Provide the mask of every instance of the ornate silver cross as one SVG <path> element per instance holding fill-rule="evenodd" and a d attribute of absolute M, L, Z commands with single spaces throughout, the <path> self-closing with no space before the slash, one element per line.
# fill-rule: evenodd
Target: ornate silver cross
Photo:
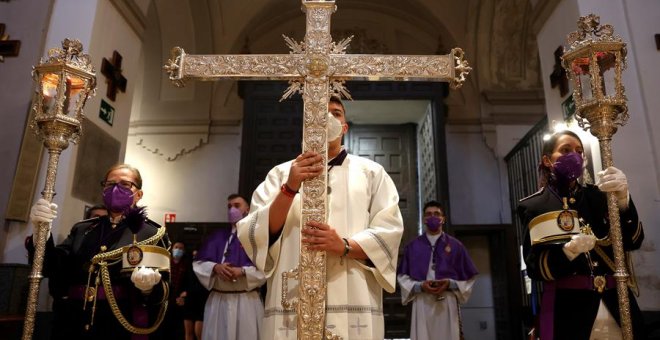
<path fill-rule="evenodd" d="M 337 43 L 333 42 L 330 33 L 330 17 L 336 9 L 335 1 L 302 0 L 302 9 L 306 14 L 306 34 L 303 42 L 297 42 L 287 36 L 283 37 L 291 50 L 289 55 L 188 55 L 179 47 L 173 48 L 171 58 L 164 67 L 172 81 L 178 86 L 184 86 L 185 80 L 249 79 L 288 80 L 290 85 L 283 95 L 282 101 L 296 93 L 302 93 L 304 103 L 303 122 L 303 151 L 314 151 L 324 156 L 323 164 L 327 164 L 327 138 L 326 127 L 329 97 L 333 94 L 338 94 L 351 98 L 344 85 L 346 80 L 449 81 L 452 88 L 460 88 L 471 69 L 463 58 L 463 51 L 459 48 L 454 48 L 449 55 L 350 55 L 345 53 L 351 37 Z M 297 310 L 297 339 L 321 339 L 329 334 L 325 329 L 326 279 L 326 253 L 322 251 L 312 251 L 303 246 L 300 253 L 299 264 L 294 271 L 299 280 L 297 301 L 282 301 L 286 309 L 288 305 Z M 301 193 L 302 211 L 301 228 L 305 227 L 308 221 L 326 222 L 327 194 L 327 166 L 321 176 L 304 181 Z"/>

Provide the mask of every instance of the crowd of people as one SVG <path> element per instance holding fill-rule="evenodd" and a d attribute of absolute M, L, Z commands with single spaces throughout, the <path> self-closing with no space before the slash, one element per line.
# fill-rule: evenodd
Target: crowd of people
<path fill-rule="evenodd" d="M 297 266 L 301 247 L 326 252 L 326 327 L 328 334 L 347 339 L 384 339 L 383 291 L 394 292 L 398 281 L 402 304 L 412 303 L 411 339 L 463 339 L 461 309 L 472 293 L 478 272 L 464 245 L 444 231 L 447 213 L 439 201 L 426 202 L 422 212 L 423 234 L 405 245 L 401 259 L 397 258 L 404 226 L 396 186 L 382 166 L 368 159 L 349 154 L 340 142 L 348 130 L 343 103 L 333 96 L 328 104 L 327 222 L 307 221 L 303 226 L 300 191 L 305 182 L 324 173 L 323 155 L 308 150 L 291 161 L 275 166 L 249 199 L 234 193 L 227 198 L 227 220 L 231 226 L 209 235 L 198 250 L 188 249 L 179 239 L 172 245 L 160 226 L 146 217 L 144 208 L 137 205 L 143 195 L 140 171 L 124 163 L 110 168 L 102 182 L 104 206 L 93 206 L 86 219 L 74 225 L 65 241 L 56 246 L 49 236 L 43 272 L 48 278 L 55 319 L 52 335 L 54 339 L 296 339 L 297 312 L 282 307 L 283 294 L 297 298 L 296 284 L 289 284 L 287 293 L 283 291 L 283 273 Z M 623 172 L 611 166 L 598 174 L 596 186 L 581 182 L 584 167 L 583 144 L 575 133 L 565 132 L 554 134 L 545 144 L 539 165 L 540 191 L 521 201 L 517 213 L 529 231 L 523 246 L 529 276 L 544 283 L 540 320 L 540 339 L 620 339 L 621 332 L 612 260 L 606 192 L 615 192 L 620 212 L 625 251 L 639 249 L 644 236 Z M 30 216 L 33 224 L 53 222 L 57 215 L 57 206 L 42 199 L 33 206 Z M 135 265 L 151 254 L 143 243 L 169 251 L 169 264 L 162 268 Z M 631 310 L 635 340 L 644 338 L 640 311 L 630 291 Z M 123 261 L 107 261 L 116 249 L 126 254 Z M 28 240 L 28 250 L 35 249 Z"/>

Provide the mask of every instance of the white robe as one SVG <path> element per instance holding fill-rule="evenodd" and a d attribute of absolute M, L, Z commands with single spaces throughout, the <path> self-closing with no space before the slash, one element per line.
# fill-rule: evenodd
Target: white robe
<path fill-rule="evenodd" d="M 238 278 L 236 282 L 224 281 L 212 272 L 216 263 L 211 261 L 193 261 L 193 269 L 201 284 L 211 291 L 205 304 L 202 336 L 203 340 L 241 340 L 258 339 L 262 331 L 263 306 L 258 289 L 264 283 L 266 279 L 262 271 L 257 270 L 254 266 L 243 267 L 246 275 Z M 236 293 L 222 293 L 217 291 L 228 292 L 238 292 Z"/>
<path fill-rule="evenodd" d="M 398 281 L 401 288 L 402 304 L 405 305 L 413 301 L 411 327 L 411 340 L 432 340 L 436 339 L 451 340 L 460 340 L 460 330 L 459 326 L 460 318 L 459 309 L 461 304 L 466 303 L 470 296 L 476 276 L 466 281 L 462 281 L 452 280 L 456 285 L 456 289 L 452 290 L 447 289 L 441 296 L 440 299 L 434 295 L 423 292 L 414 292 L 414 287 L 416 283 L 421 284 L 421 281 L 417 281 L 405 274 L 398 276 Z M 435 272 L 430 262 L 427 274 L 427 280 L 435 280 Z M 439 237 L 429 237 L 430 240 L 434 245 Z"/>
<path fill-rule="evenodd" d="M 332 191 L 328 196 L 328 223 L 342 237 L 351 238 L 359 244 L 368 256 L 373 266 L 368 266 L 365 261 L 345 259 L 342 265 L 338 256 L 328 253 L 326 278 L 327 282 L 326 328 L 345 339 L 384 339 L 384 329 L 382 299 L 382 289 L 392 293 L 395 289 L 398 249 L 403 229 L 402 218 L 398 207 L 399 197 L 391 178 L 378 163 L 349 154 L 341 166 L 334 166 L 329 173 L 329 185 Z M 296 339 L 296 312 L 284 311 L 281 304 L 282 273 L 296 267 L 299 263 L 301 206 L 299 194 L 294 199 L 280 237 L 269 248 L 269 206 L 280 191 L 280 187 L 287 179 L 291 161 L 277 166 L 270 171 L 265 181 L 255 190 L 249 215 L 238 223 L 238 234 L 245 251 L 257 267 L 265 272 L 268 279 L 268 291 L 261 339 Z M 288 286 L 288 298 L 297 297 L 297 282 L 291 279 Z"/>

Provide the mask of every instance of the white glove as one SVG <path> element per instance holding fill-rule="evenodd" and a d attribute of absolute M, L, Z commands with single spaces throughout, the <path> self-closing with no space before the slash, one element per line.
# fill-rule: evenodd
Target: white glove
<path fill-rule="evenodd" d="M 563 250 L 565 254 L 571 261 L 576 258 L 579 254 L 587 252 L 594 248 L 596 241 L 596 237 L 593 235 L 580 234 L 572 236 L 571 240 L 564 245 Z"/>
<path fill-rule="evenodd" d="M 133 271 L 131 276 L 131 280 L 137 288 L 146 293 L 150 292 L 154 288 L 152 287 L 161 281 L 161 275 L 156 268 L 156 270 L 149 268 L 144 267 L 135 267 Z"/>
<path fill-rule="evenodd" d="M 606 169 L 597 173 L 596 176 L 597 177 L 596 184 L 601 192 L 615 192 L 617 197 L 617 204 L 620 210 L 625 210 L 628 208 L 629 200 L 629 195 L 627 179 L 626 175 L 620 170 L 615 167 L 611 166 Z"/>
<path fill-rule="evenodd" d="M 45 198 L 40 198 L 32 207 L 30 213 L 30 219 L 34 226 L 38 226 L 38 223 L 51 223 L 57 216 L 57 204 L 48 202 Z"/>

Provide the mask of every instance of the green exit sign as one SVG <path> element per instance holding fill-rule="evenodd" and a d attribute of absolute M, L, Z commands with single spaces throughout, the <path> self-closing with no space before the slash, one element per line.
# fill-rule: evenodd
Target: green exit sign
<path fill-rule="evenodd" d="M 113 122 L 115 113 L 115 109 L 109 104 L 104 100 L 102 98 L 100 107 L 99 116 L 100 118 L 111 126 L 113 125 Z"/>

